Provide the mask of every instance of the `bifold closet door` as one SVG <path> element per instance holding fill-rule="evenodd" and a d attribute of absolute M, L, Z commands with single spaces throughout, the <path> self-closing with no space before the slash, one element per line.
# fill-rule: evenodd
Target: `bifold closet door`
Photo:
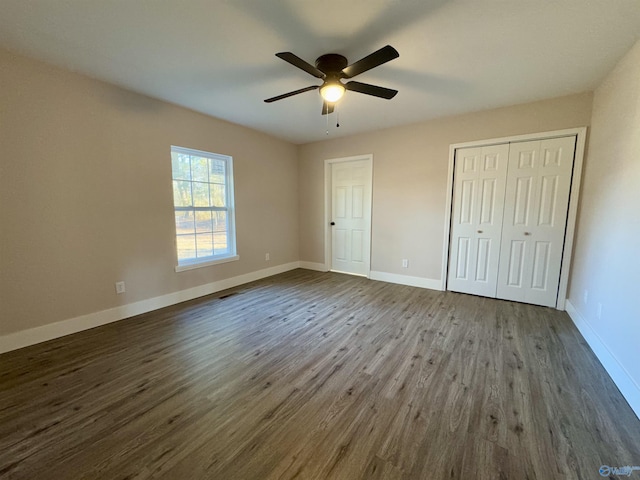
<path fill-rule="evenodd" d="M 505 200 L 497 294 L 498 298 L 554 307 L 556 303 L 564 243 L 575 148 L 575 137 L 560 138 L 511 144 L 510 148 Z"/>
<path fill-rule="evenodd" d="M 496 293 L 500 250 L 501 231 L 509 149 L 509 144 L 460 149 L 456 153 L 454 176 L 455 185 L 452 212 L 451 249 L 447 289 L 453 291 L 495 297 Z"/>

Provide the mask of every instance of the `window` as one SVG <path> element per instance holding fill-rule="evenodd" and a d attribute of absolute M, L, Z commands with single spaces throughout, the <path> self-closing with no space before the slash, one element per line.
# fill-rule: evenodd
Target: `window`
<path fill-rule="evenodd" d="M 235 238 L 232 157 L 179 147 L 171 146 L 171 153 L 176 232 L 176 244 L 178 263 L 175 271 L 180 271 L 238 259 Z"/>

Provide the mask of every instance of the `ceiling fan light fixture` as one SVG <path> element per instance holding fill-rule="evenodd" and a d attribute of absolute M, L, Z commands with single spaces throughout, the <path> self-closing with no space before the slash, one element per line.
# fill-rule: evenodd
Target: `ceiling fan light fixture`
<path fill-rule="evenodd" d="M 333 83 L 327 83 L 320 88 L 320 93 L 322 97 L 326 102 L 333 103 L 339 100 L 344 95 L 345 89 L 344 85 L 339 82 Z"/>

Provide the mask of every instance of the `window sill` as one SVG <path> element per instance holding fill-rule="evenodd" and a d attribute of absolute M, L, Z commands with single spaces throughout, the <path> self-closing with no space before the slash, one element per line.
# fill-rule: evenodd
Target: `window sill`
<path fill-rule="evenodd" d="M 239 255 L 232 256 L 211 260 L 202 262 L 185 264 L 176 266 L 175 269 L 176 272 L 180 272 L 221 264 L 239 260 Z"/>

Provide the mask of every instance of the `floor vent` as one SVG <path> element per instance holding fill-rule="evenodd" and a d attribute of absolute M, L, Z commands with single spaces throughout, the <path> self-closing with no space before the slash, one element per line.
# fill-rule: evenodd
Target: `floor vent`
<path fill-rule="evenodd" d="M 218 299 L 224 299 L 238 294 L 240 292 L 233 292 L 228 294 L 218 297 L 220 298 Z"/>

